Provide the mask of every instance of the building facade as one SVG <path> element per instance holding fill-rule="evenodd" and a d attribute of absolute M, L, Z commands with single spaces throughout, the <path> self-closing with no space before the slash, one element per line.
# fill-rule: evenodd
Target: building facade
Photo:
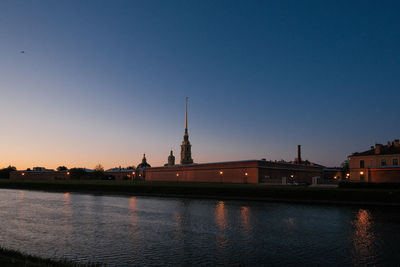
<path fill-rule="evenodd" d="M 320 166 L 304 165 L 300 164 L 275 162 L 263 160 L 249 160 L 245 161 L 239 161 L 181 165 L 158 167 L 154 167 L 146 169 L 146 181 L 185 182 L 197 182 L 236 183 L 249 183 L 256 184 L 260 183 L 273 184 L 291 183 L 293 182 L 300 183 L 312 183 L 312 177 L 322 177 L 324 168 Z"/>
<path fill-rule="evenodd" d="M 400 182 L 400 168 L 399 164 L 400 156 L 400 144 L 398 138 L 392 142 L 388 142 L 387 145 L 377 144 L 375 146 L 371 146 L 370 149 L 363 152 L 355 153 L 349 156 L 350 178 L 351 181 L 362 182 Z"/>

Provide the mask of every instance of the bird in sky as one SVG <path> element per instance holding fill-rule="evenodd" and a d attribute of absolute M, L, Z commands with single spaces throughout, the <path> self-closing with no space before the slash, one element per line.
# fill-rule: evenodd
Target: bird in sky
<path fill-rule="evenodd" d="M 20 53 L 24 54 L 26 52 L 24 51 L 20 51 Z"/>

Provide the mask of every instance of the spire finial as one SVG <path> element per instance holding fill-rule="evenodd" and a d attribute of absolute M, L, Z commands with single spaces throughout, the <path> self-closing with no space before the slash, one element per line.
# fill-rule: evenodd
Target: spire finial
<path fill-rule="evenodd" d="M 187 109 L 188 103 L 188 101 L 189 97 L 186 97 L 186 111 L 185 126 L 185 132 L 187 132 L 188 117 Z"/>

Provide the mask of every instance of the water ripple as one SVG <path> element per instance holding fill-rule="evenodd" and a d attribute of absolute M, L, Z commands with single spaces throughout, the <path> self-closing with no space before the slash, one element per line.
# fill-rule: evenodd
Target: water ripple
<path fill-rule="evenodd" d="M 225 201 L 140 197 L 122 197 L 98 196 L 69 193 L 51 193 L 0 189 L 0 245 L 6 247 L 20 250 L 37 255 L 54 258 L 65 258 L 81 262 L 102 262 L 112 266 L 186 266 L 190 265 L 201 266 L 217 265 L 274 266 L 337 266 L 394 265 L 400 262 L 400 257 L 397 251 L 397 244 L 400 239 L 400 214 L 396 208 L 367 208 L 308 205 L 298 205 L 241 201 Z"/>

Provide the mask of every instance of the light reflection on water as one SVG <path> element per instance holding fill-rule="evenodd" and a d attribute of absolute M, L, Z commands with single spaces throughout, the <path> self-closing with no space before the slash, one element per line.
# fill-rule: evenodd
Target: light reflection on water
<path fill-rule="evenodd" d="M 355 216 L 353 223 L 354 228 L 353 237 L 354 254 L 353 259 L 353 263 L 357 265 L 373 264 L 374 265 L 376 264 L 375 259 L 376 254 L 374 245 L 375 241 L 375 234 L 373 228 L 373 220 L 371 212 L 365 209 L 359 209 Z"/>
<path fill-rule="evenodd" d="M 368 208 L 314 205 L 301 205 L 244 201 L 227 201 L 141 197 L 96 196 L 70 193 L 51 193 L 15 190 L 0 190 L 0 245 L 38 255 L 57 258 L 63 257 L 79 261 L 96 261 L 114 265 L 246 265 L 250 266 L 269 265 L 310 265 L 333 266 L 394 265 L 400 262 L 400 257 L 396 249 L 400 234 L 400 215 L 397 208 Z"/>

